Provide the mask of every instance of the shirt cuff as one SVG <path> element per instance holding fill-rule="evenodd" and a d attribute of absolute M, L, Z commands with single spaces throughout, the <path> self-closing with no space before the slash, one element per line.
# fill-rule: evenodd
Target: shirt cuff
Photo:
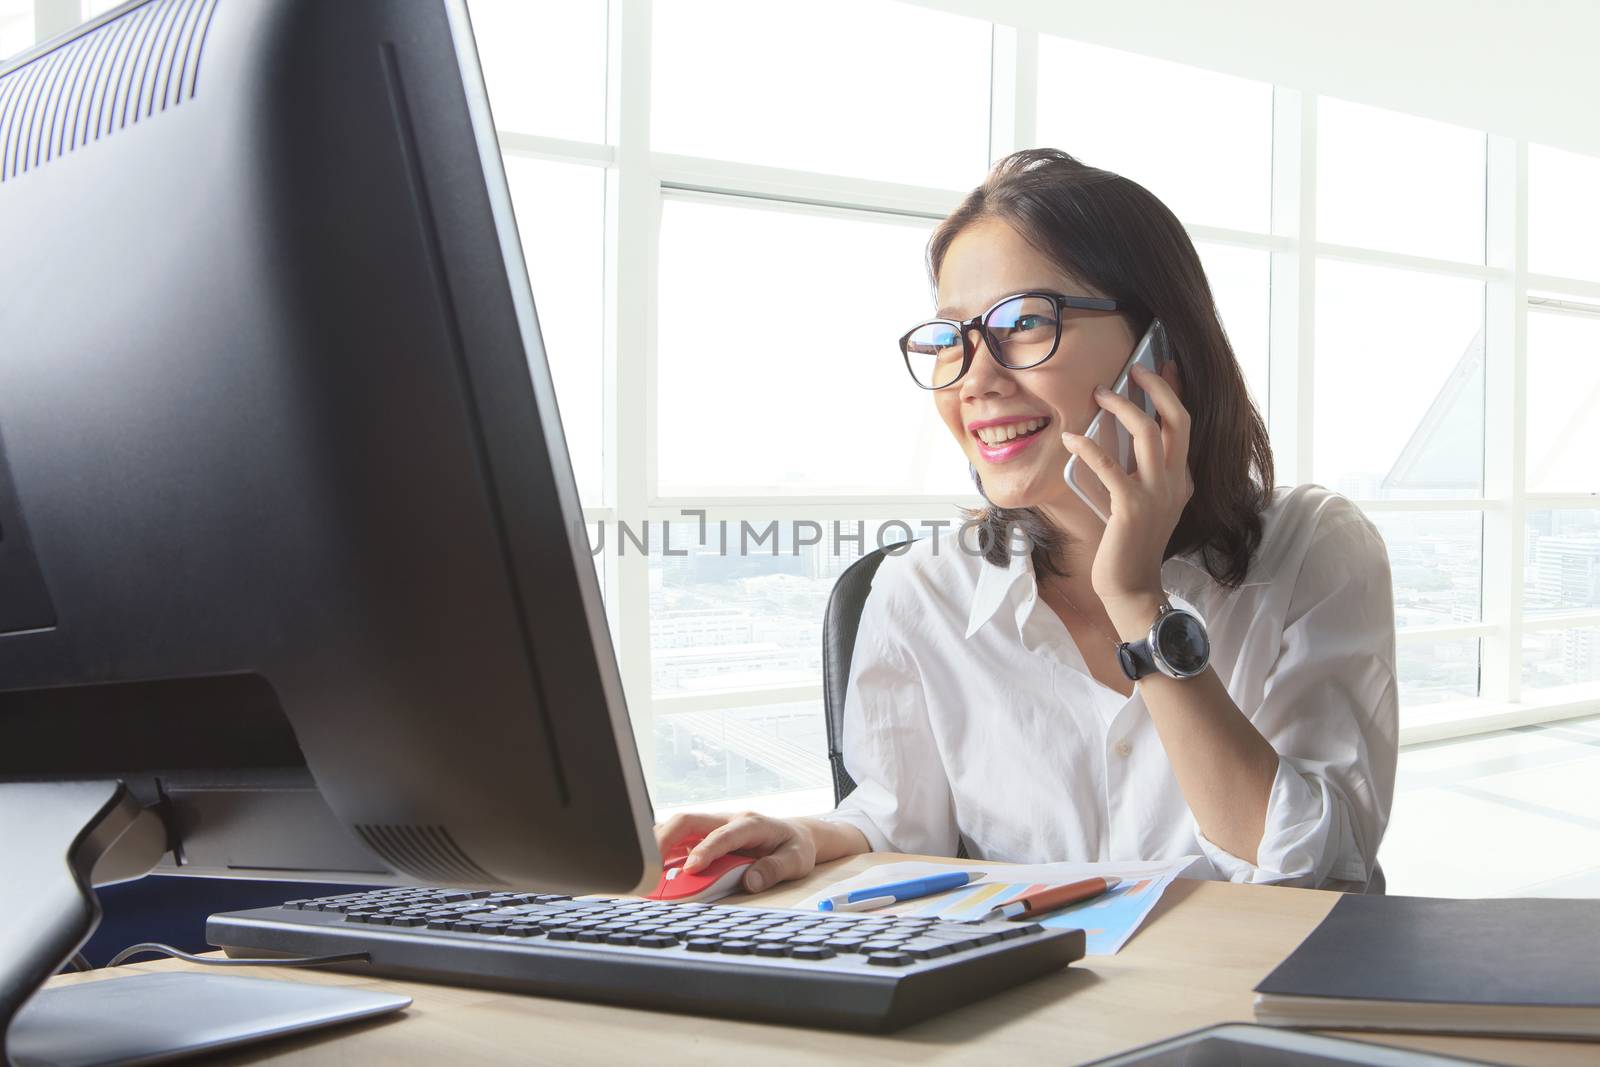
<path fill-rule="evenodd" d="M 873 852 L 890 852 L 895 851 L 892 845 L 879 827 L 866 812 L 850 804 L 850 798 L 846 797 L 834 810 L 815 817 L 825 821 L 846 824 L 857 828 L 866 838 Z"/>
<path fill-rule="evenodd" d="M 1222 877 L 1234 882 L 1288 884 L 1317 888 L 1330 878 L 1366 884 L 1367 866 L 1354 842 L 1343 801 L 1326 778 L 1302 771 L 1295 760 L 1281 755 L 1270 793 L 1264 831 L 1254 864 L 1231 853 L 1207 839 L 1191 813 L 1195 837 L 1208 860 Z"/>

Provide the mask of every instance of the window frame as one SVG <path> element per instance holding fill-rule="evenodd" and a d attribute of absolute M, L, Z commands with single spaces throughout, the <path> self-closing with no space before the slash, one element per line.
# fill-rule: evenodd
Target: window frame
<path fill-rule="evenodd" d="M 1316 266 L 1322 258 L 1478 280 L 1485 285 L 1485 477 L 1482 497 L 1438 500 L 1356 500 L 1365 511 L 1472 511 L 1483 515 L 1481 622 L 1411 628 L 1397 634 L 1398 644 L 1480 639 L 1479 698 L 1424 706 L 1406 717 L 1399 740 L 1408 745 L 1591 714 L 1600 707 L 1600 684 L 1548 698 L 1521 692 L 1523 634 L 1600 623 L 1600 611 L 1524 617 L 1524 553 L 1526 516 L 1537 509 L 1595 508 L 1600 501 L 1585 494 L 1528 493 L 1526 486 L 1527 319 L 1531 292 L 1560 294 L 1582 313 L 1600 315 L 1600 283 L 1528 272 L 1528 141 L 1486 134 L 1486 249 L 1483 263 L 1467 263 L 1325 243 L 1316 235 L 1318 98 L 1309 92 L 1273 86 L 1270 226 L 1267 233 L 1187 225 L 1192 240 L 1264 251 L 1270 258 L 1267 417 L 1282 483 L 1311 481 Z M 588 523 L 682 521 L 684 508 L 706 509 L 707 521 L 850 520 L 898 516 L 909 522 L 949 518 L 956 507 L 977 505 L 977 495 L 711 497 L 688 499 L 659 495 L 655 467 L 657 274 L 662 203 L 669 197 L 736 199 L 743 205 L 882 219 L 939 220 L 957 206 L 963 192 L 652 152 L 650 144 L 652 0 L 608 0 L 606 144 L 591 144 L 503 129 L 497 133 L 504 154 L 602 168 L 606 172 L 603 403 L 603 496 L 583 509 Z M 655 697 L 651 689 L 648 559 L 633 551 L 604 561 L 606 608 L 647 781 L 655 778 L 653 724 L 661 716 L 822 698 L 822 683 Z M 992 22 L 989 157 L 992 161 L 1035 141 L 1040 30 Z M 78 0 L 34 0 L 35 30 L 40 39 L 72 27 L 89 7 Z"/>

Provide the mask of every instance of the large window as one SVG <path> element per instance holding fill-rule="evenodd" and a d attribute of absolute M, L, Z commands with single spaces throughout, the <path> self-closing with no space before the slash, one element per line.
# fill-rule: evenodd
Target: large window
<path fill-rule="evenodd" d="M 1528 146 L 1529 199 L 1528 212 L 1528 246 L 1529 270 L 1540 274 L 1600 281 L 1600 210 L 1596 209 L 1595 191 L 1600 188 L 1600 158 L 1580 155 L 1536 144 Z"/>
<path fill-rule="evenodd" d="M 1485 251 L 1485 133 L 1323 97 L 1317 107 L 1317 159 L 1316 226 L 1319 240 L 1336 245 L 1355 246 L 1463 262 L 1483 263 Z"/>
<path fill-rule="evenodd" d="M 656 0 L 653 6 L 652 148 L 663 152 L 926 186 L 957 188 L 977 184 L 985 173 L 990 107 L 990 24 L 887 0 L 810 0 L 802 5 L 725 0 Z"/>
<path fill-rule="evenodd" d="M 605 173 L 601 167 L 541 160 L 509 153 L 504 161 L 531 283 L 536 294 L 541 332 L 558 395 L 563 426 L 582 500 L 589 506 L 603 503 L 602 463 L 606 448 L 603 418 L 603 317 Z"/>
<path fill-rule="evenodd" d="M 469 0 L 539 311 L 640 748 L 658 807 L 743 805 L 794 812 L 828 805 L 821 695 L 821 615 L 834 579 L 866 549 L 921 534 L 977 502 L 962 455 L 902 368 L 893 338 L 933 308 L 923 255 L 928 233 L 1000 155 L 1025 146 L 1054 146 L 1140 182 L 1168 204 L 1192 235 L 1247 382 L 1274 435 L 1281 483 L 1322 482 L 1365 507 L 1387 542 L 1394 580 L 1403 740 L 1600 707 L 1600 424 L 1588 416 L 1600 406 L 1600 159 L 971 17 L 918 1 L 820 0 L 803 5 L 712 0 Z M 0 0 L 0 54 L 54 31 L 71 0 Z"/>
<path fill-rule="evenodd" d="M 33 43 L 35 38 L 33 5 L 31 0 L 0 0 L 0 60 L 19 52 Z"/>
<path fill-rule="evenodd" d="M 1272 86 L 1043 34 L 1038 40 L 1037 143 L 1064 149 L 1084 162 L 1120 173 L 1139 182 L 1164 201 L 1185 222 L 1264 233 L 1270 222 Z"/>
<path fill-rule="evenodd" d="M 929 285 L 920 263 L 931 226 L 926 222 L 858 212 L 842 213 L 733 197 L 715 200 L 668 198 L 662 208 L 657 346 L 657 469 L 664 496 L 718 495 L 963 493 L 970 491 L 965 459 L 942 425 L 931 419 L 932 401 L 912 384 L 892 340 L 929 312 Z"/>
<path fill-rule="evenodd" d="M 1478 281 L 1324 258 L 1316 263 L 1315 371 L 1313 472 L 1316 481 L 1357 499 L 1478 497 L 1483 485 L 1484 380 L 1483 365 L 1484 285 Z"/>
<path fill-rule="evenodd" d="M 547 0 L 469 0 L 469 8 L 496 123 L 500 129 L 587 142 L 604 142 L 606 127 L 606 100 L 607 4 L 593 0 L 566 3 Z"/>

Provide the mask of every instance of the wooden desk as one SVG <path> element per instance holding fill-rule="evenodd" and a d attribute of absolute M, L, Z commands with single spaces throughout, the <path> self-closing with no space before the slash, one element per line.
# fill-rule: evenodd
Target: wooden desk
<path fill-rule="evenodd" d="M 662 1064 L 774 1065 L 832 1063 L 978 1064 L 1017 1062 L 1077 1063 L 1222 1021 L 1253 1021 L 1251 988 L 1302 940 L 1331 908 L 1338 895 L 1332 892 L 1182 880 L 1171 887 L 1139 933 L 1114 957 L 1089 957 L 1055 974 L 891 1035 L 869 1036 L 628 1009 L 438 985 L 371 979 L 311 969 L 264 968 L 232 973 L 374 988 L 411 995 L 416 1003 L 402 1016 L 333 1034 L 290 1041 L 212 1059 L 207 1063 L 380 1064 Z M 1592 1065 L 1600 1058 L 1600 1046 L 1594 1043 L 1401 1035 L 1345 1034 L 1507 1064 Z M 731 898 L 730 902 L 790 905 L 815 889 L 880 863 L 919 858 L 879 853 L 844 860 L 755 898 Z M 194 965 L 165 961 L 136 965 L 143 969 L 192 969 Z M 108 971 L 54 978 L 57 983 L 103 979 Z"/>

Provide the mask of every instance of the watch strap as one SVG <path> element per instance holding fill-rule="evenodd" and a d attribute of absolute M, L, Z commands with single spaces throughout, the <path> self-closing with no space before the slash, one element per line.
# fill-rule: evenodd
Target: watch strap
<path fill-rule="evenodd" d="M 1157 671 L 1157 667 L 1150 642 L 1147 637 L 1136 642 L 1121 643 L 1118 647 L 1118 659 L 1124 674 L 1130 681 L 1137 681 Z"/>

